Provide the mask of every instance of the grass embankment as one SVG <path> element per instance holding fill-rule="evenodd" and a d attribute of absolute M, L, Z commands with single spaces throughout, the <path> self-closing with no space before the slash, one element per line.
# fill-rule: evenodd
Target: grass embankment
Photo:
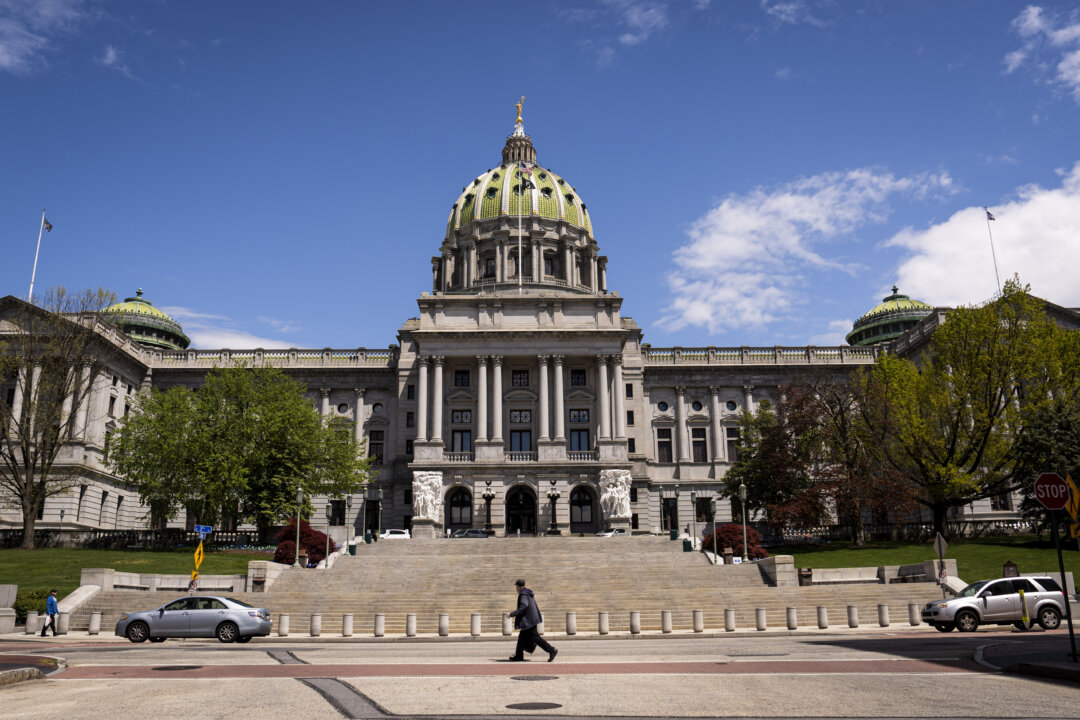
<path fill-rule="evenodd" d="M 1034 536 L 1009 536 L 972 539 L 956 539 L 949 542 L 945 558 L 956 559 L 958 576 L 968 582 L 1001 576 L 1003 563 L 1013 561 L 1021 573 L 1058 571 L 1057 555 L 1051 540 L 1045 537 L 1041 542 Z M 795 567 L 831 568 L 913 564 L 937 558 L 930 541 L 923 543 L 897 542 L 869 542 L 862 547 L 843 542 L 813 545 L 778 546 L 769 548 L 770 555 L 793 555 Z M 1080 553 L 1075 540 L 1062 541 L 1065 570 L 1073 572 L 1076 579 L 1080 581 Z"/>
<path fill-rule="evenodd" d="M 34 589 L 58 589 L 58 596 L 62 598 L 79 586 L 81 569 L 86 568 L 111 568 L 119 571 L 152 574 L 189 574 L 194 568 L 193 549 L 161 551 L 109 550 L 51 548 L 31 550 L 11 549 L 0 550 L 0 584 L 17 584 L 21 593 Z M 225 551 L 221 552 L 207 552 L 199 570 L 203 575 L 223 575 L 246 574 L 249 560 L 271 560 L 273 555 L 265 553 Z"/>

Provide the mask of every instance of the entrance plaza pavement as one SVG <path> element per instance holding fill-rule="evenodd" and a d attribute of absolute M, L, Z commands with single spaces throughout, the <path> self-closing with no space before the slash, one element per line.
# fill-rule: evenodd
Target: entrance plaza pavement
<path fill-rule="evenodd" d="M 161 644 L 133 644 L 121 638 L 74 633 L 54 639 L 12 634 L 0 637 L 0 663 L 17 658 L 55 658 L 59 669 L 47 679 L 0 687 L 3 718 L 184 718 L 429 717 L 1015 717 L 1080 718 L 1080 673 L 1062 681 L 1001 672 L 1010 665 L 1067 667 L 1068 634 L 1064 631 L 1022 633 L 994 627 L 971 634 L 943 634 L 917 626 L 877 627 L 722 632 L 595 636 L 546 634 L 561 652 L 553 664 L 539 652 L 527 663 L 506 663 L 514 642 L 501 636 L 424 638 L 258 638 L 245 645 L 224 645 L 211 640 L 170 640 Z"/>

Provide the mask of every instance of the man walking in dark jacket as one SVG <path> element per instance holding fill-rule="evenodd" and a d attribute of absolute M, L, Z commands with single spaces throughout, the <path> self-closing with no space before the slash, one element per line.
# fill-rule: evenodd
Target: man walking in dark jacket
<path fill-rule="evenodd" d="M 549 654 L 548 662 L 553 662 L 558 651 L 540 636 L 537 627 L 541 620 L 541 615 L 535 600 L 534 593 L 526 587 L 524 579 L 518 579 L 515 584 L 518 594 L 518 606 L 516 610 L 507 613 L 507 617 L 515 617 L 515 628 L 520 629 L 515 654 L 508 659 L 512 661 L 525 661 L 523 654 L 527 650 L 530 654 L 538 646 Z"/>

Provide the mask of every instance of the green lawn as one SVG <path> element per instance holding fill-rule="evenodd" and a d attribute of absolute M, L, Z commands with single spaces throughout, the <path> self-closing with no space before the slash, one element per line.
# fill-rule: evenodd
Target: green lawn
<path fill-rule="evenodd" d="M 148 551 L 44 548 L 33 550 L 7 549 L 0 550 L 0 584 L 18 584 L 20 592 L 33 589 L 57 589 L 61 598 L 78 587 L 81 569 L 86 568 L 111 568 L 119 571 L 154 574 L 187 574 L 194 569 L 193 550 Z M 272 560 L 270 553 L 228 552 L 207 552 L 199 570 L 201 574 L 212 575 L 246 574 L 249 560 Z"/>
<path fill-rule="evenodd" d="M 1052 571 L 1058 571 L 1057 556 L 1051 540 L 1044 538 L 1041 542 L 1033 536 L 1011 536 L 950 541 L 945 557 L 956 560 L 959 577 L 968 582 L 1001 576 L 1003 564 L 1007 561 L 1015 562 L 1021 573 Z M 769 547 L 770 555 L 793 555 L 795 567 L 830 568 L 912 564 L 937 558 L 931 542 L 915 544 L 906 542 L 871 542 L 860 548 L 845 542 L 835 542 L 822 545 Z M 1065 569 L 1074 573 L 1075 579 L 1080 580 L 1080 558 L 1075 539 L 1063 544 Z"/>

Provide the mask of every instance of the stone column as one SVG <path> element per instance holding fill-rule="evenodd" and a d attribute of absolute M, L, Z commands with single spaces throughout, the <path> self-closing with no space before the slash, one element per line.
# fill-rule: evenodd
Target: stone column
<path fill-rule="evenodd" d="M 549 407 L 548 368 L 549 356 L 545 355 L 538 356 L 539 370 L 539 398 L 538 402 L 539 410 L 539 439 L 545 441 L 550 439 Z"/>
<path fill-rule="evenodd" d="M 92 372 L 91 365 L 83 365 L 79 391 L 79 401 L 77 425 L 74 432 L 74 439 L 86 443 L 89 412 L 93 396 L 93 385 L 96 379 Z"/>
<path fill-rule="evenodd" d="M 725 459 L 726 445 L 721 422 L 721 412 L 719 398 L 719 386 L 710 386 L 709 389 L 711 398 L 710 409 L 711 430 L 713 446 L 711 456 L 713 461 L 717 461 Z"/>
<path fill-rule="evenodd" d="M 24 390 L 27 384 L 25 380 L 27 372 L 25 368 L 19 368 L 16 373 L 15 378 L 16 382 L 14 395 L 11 412 L 16 423 L 22 423 L 21 415 L 24 397 Z"/>
<path fill-rule="evenodd" d="M 331 390 L 328 388 L 320 388 L 319 390 L 321 398 L 320 407 L 320 415 L 324 423 L 326 423 L 329 417 L 330 411 L 330 406 L 329 397 Z"/>
<path fill-rule="evenodd" d="M 607 370 L 608 356 L 599 354 L 596 358 L 598 364 L 599 378 L 598 382 L 599 396 L 598 400 L 600 417 L 599 430 L 599 440 L 611 440 L 611 427 L 609 391 L 609 384 Z"/>
<path fill-rule="evenodd" d="M 487 411 L 488 407 L 487 376 L 487 368 L 488 360 L 487 356 L 477 355 L 478 367 L 478 390 L 477 413 L 477 441 L 487 441 L 489 437 L 488 432 Z"/>
<path fill-rule="evenodd" d="M 753 395 L 754 385 L 743 385 L 744 397 L 744 406 L 747 412 L 754 412 L 754 402 Z"/>
<path fill-rule="evenodd" d="M 675 387 L 676 397 L 676 425 L 678 448 L 677 458 L 679 462 L 689 462 L 688 444 L 686 418 L 685 401 L 685 387 L 679 386 Z"/>
<path fill-rule="evenodd" d="M 443 400 L 444 356 L 433 356 L 434 370 L 433 384 L 432 432 L 430 439 L 434 442 L 442 442 Z"/>
<path fill-rule="evenodd" d="M 619 354 L 612 357 L 613 363 L 613 384 L 615 424 L 615 438 L 618 440 L 624 440 L 626 436 L 625 413 L 624 404 L 625 392 L 622 371 L 622 355 Z"/>
<path fill-rule="evenodd" d="M 25 418 L 25 427 L 28 429 L 27 436 L 32 436 L 39 404 L 39 387 L 42 368 L 40 365 L 35 365 L 30 375 L 30 380 L 28 384 L 27 396 L 24 396 L 23 402 L 30 404 L 26 407 Z M 119 408 L 116 412 L 122 412 Z"/>
<path fill-rule="evenodd" d="M 564 242 L 564 269 L 565 279 L 569 287 L 574 287 L 574 261 L 572 248 L 569 242 Z"/>
<path fill-rule="evenodd" d="M 465 247 L 465 266 L 464 271 L 466 287 L 472 286 L 475 281 L 475 270 L 476 266 L 475 259 L 475 245 L 470 244 Z"/>
<path fill-rule="evenodd" d="M 542 254 L 541 245 L 539 239 L 534 239 L 532 243 L 532 250 L 533 282 L 539 282 L 542 277 Z"/>
<path fill-rule="evenodd" d="M 599 287 L 597 269 L 597 259 L 594 253 L 589 257 L 590 265 L 590 288 L 595 292 L 599 292 Z"/>
<path fill-rule="evenodd" d="M 354 388 L 354 440 L 359 443 L 363 440 L 364 432 L 364 401 L 366 392 L 366 388 Z"/>
<path fill-rule="evenodd" d="M 496 241 L 496 280 L 501 283 L 506 281 L 506 246 L 504 240 L 500 239 Z"/>
<path fill-rule="evenodd" d="M 606 260 L 602 260 L 600 264 L 600 289 L 603 293 L 607 291 L 606 262 Z"/>
<path fill-rule="evenodd" d="M 430 361 L 430 357 L 418 357 L 417 361 L 419 368 L 417 420 L 417 440 L 423 442 L 428 439 L 428 425 L 427 421 L 428 411 L 428 369 Z"/>
<path fill-rule="evenodd" d="M 564 405 L 563 363 L 564 359 L 564 355 L 552 355 L 553 364 L 554 384 L 553 394 L 554 396 L 554 428 L 555 440 L 565 442 L 564 420 L 565 416 Z"/>
<path fill-rule="evenodd" d="M 503 412 L 502 373 L 503 356 L 499 355 L 494 355 L 491 357 L 493 366 L 493 382 L 492 435 L 492 440 L 499 441 L 503 440 L 502 430 Z"/>
<path fill-rule="evenodd" d="M 441 290 L 444 291 L 448 290 L 450 286 L 450 277 L 452 270 L 451 261 L 451 257 L 449 253 L 445 253 L 442 257 L 442 275 Z"/>

